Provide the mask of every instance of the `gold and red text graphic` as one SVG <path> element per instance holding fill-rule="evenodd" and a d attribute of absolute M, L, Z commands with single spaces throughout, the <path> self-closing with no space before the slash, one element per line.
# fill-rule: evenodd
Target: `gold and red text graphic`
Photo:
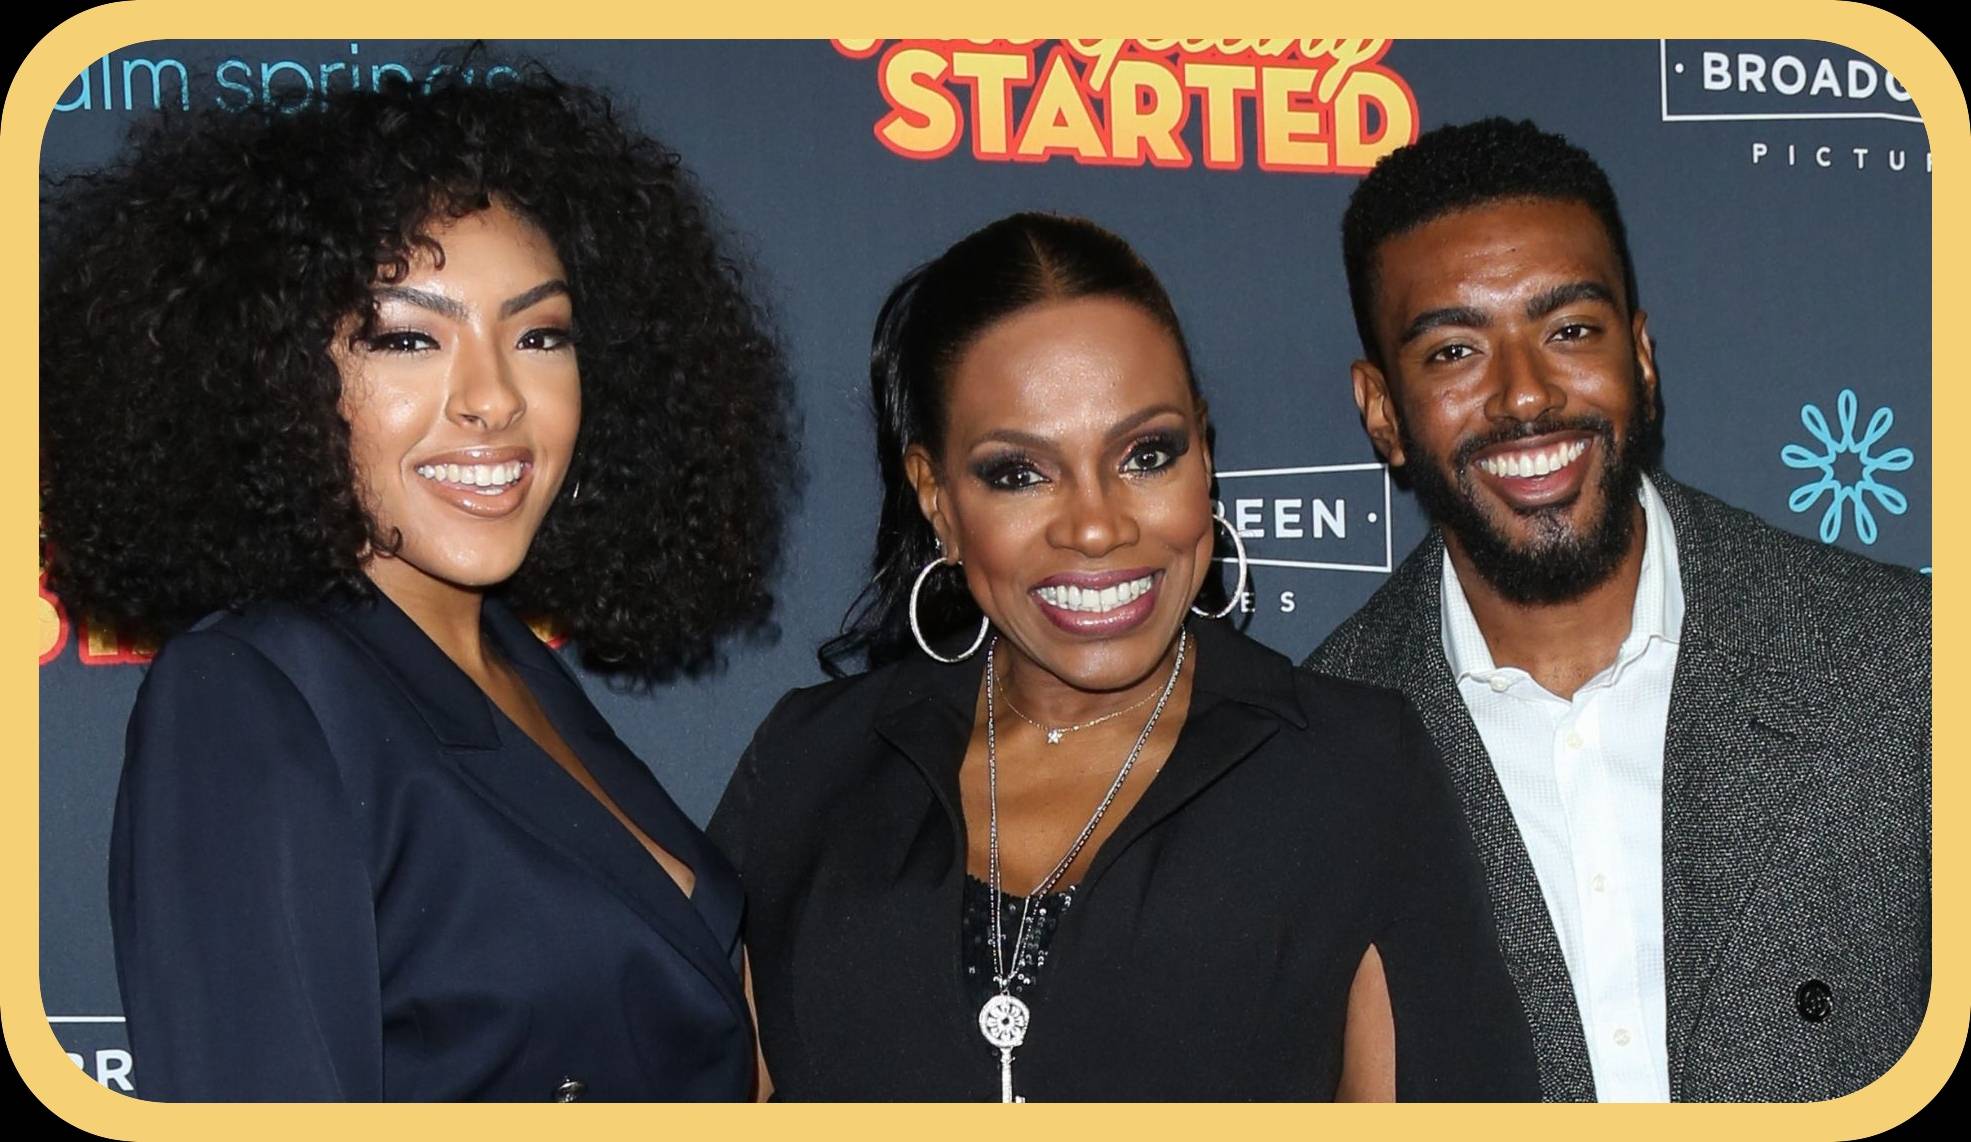
<path fill-rule="evenodd" d="M 119 632 L 113 625 L 86 620 L 73 624 L 59 598 L 47 588 L 44 573 L 38 585 L 38 618 L 39 664 L 45 666 L 58 659 L 70 641 L 72 634 L 76 636 L 77 658 L 82 664 L 92 666 L 139 665 L 149 662 L 155 653 L 155 646 Z M 545 622 L 533 621 L 528 624 L 535 635 L 550 646 L 559 648 L 567 642 L 566 636 Z"/>
<path fill-rule="evenodd" d="M 1082 164 L 1239 169 L 1251 158 L 1261 170 L 1305 173 L 1364 172 L 1386 153 L 1415 140 L 1418 116 L 1415 96 L 1401 76 L 1382 63 L 1390 41 L 1377 39 L 1105 39 L 1026 40 L 834 40 L 837 52 L 855 59 L 876 58 L 877 84 L 889 109 L 873 127 L 881 143 L 899 156 L 920 160 L 942 159 L 968 140 L 974 157 L 983 161 L 1043 162 L 1060 155 Z"/>
<path fill-rule="evenodd" d="M 153 656 L 155 648 L 119 632 L 113 625 L 87 621 L 72 624 L 65 607 L 47 587 L 44 573 L 38 585 L 38 613 L 39 663 L 45 666 L 57 659 L 69 642 L 72 634 L 76 635 L 77 657 L 85 665 L 100 666 L 142 664 Z"/>

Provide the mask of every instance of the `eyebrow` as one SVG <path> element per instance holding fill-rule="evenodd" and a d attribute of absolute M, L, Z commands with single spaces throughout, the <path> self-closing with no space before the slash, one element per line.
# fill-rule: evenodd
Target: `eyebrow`
<path fill-rule="evenodd" d="M 1139 411 L 1119 421 L 1108 430 L 1107 437 L 1111 441 L 1129 434 L 1145 423 L 1159 416 L 1173 413 L 1182 415 L 1185 410 L 1173 404 L 1160 404 Z M 981 437 L 979 443 L 997 442 L 1011 444 L 1029 449 L 1042 450 L 1054 447 L 1054 441 L 1049 438 L 1011 428 L 992 430 Z"/>
<path fill-rule="evenodd" d="M 379 299 L 398 300 L 458 321 L 468 320 L 470 316 L 465 306 L 454 299 L 431 291 L 403 286 L 379 286 L 373 292 Z M 502 318 L 510 317 L 527 309 L 549 296 L 570 294 L 569 285 L 562 279 L 551 279 L 503 302 L 498 313 Z"/>
<path fill-rule="evenodd" d="M 1612 290 L 1599 282 L 1587 279 L 1555 286 L 1529 300 L 1524 310 L 1528 320 L 1538 320 L 1569 304 L 1581 301 L 1599 301 L 1614 307 L 1616 303 Z M 1444 327 L 1485 328 L 1490 326 L 1490 318 L 1484 312 L 1470 307 L 1454 306 L 1429 310 L 1413 318 L 1397 340 L 1400 348 L 1433 329 Z"/>
<path fill-rule="evenodd" d="M 1111 441 L 1129 434 L 1156 417 L 1172 413 L 1184 415 L 1186 410 L 1171 404 L 1160 404 L 1140 411 L 1116 423 L 1109 431 L 1108 436 Z"/>
<path fill-rule="evenodd" d="M 469 316 L 463 305 L 448 297 L 429 291 L 403 286 L 379 286 L 374 291 L 375 296 L 382 300 L 398 300 L 455 320 L 465 321 Z"/>
<path fill-rule="evenodd" d="M 550 279 L 504 302 L 499 309 L 501 317 L 509 317 L 524 311 L 549 296 L 562 295 L 571 295 L 571 290 L 563 279 Z"/>
<path fill-rule="evenodd" d="M 1582 280 L 1553 287 L 1529 301 L 1525 311 L 1528 318 L 1535 320 L 1547 316 L 1566 305 L 1582 301 L 1598 301 L 1613 307 L 1617 305 L 1612 291 L 1600 282 L 1591 280 Z"/>
<path fill-rule="evenodd" d="M 1473 328 L 1484 328 L 1490 325 L 1489 317 L 1480 311 L 1469 307 L 1445 307 L 1427 311 L 1413 318 L 1400 335 L 1397 342 L 1399 347 L 1406 345 L 1434 329 L 1449 326 Z"/>

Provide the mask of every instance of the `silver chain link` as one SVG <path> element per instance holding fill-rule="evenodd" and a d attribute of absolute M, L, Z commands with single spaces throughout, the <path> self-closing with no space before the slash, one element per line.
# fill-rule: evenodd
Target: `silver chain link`
<path fill-rule="evenodd" d="M 1189 632 L 1181 627 L 1173 668 L 1144 727 L 1106 793 L 1072 845 L 1050 873 L 1024 899 L 1011 962 L 1016 969 L 1026 938 L 1032 902 L 1059 881 L 1085 846 L 1125 782 L 1166 707 L 1184 666 Z M 988 752 L 989 836 L 989 875 L 992 894 L 994 982 L 1002 992 L 1008 992 L 1010 976 L 1003 955 L 1003 910 L 1000 906 L 1001 885 L 997 803 L 996 727 L 995 711 L 997 694 L 995 654 L 998 639 L 996 635 L 987 648 L 986 667 Z"/>

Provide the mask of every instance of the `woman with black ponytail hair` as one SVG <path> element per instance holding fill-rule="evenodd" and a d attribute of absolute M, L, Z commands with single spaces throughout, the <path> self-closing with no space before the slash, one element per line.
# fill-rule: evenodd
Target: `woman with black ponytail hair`
<path fill-rule="evenodd" d="M 1174 309 L 1154 274 L 1119 237 L 1080 219 L 1020 213 L 982 228 L 900 282 L 881 311 L 870 358 L 883 495 L 871 586 L 821 658 L 838 681 L 787 695 L 756 734 L 710 826 L 746 885 L 763 1049 L 780 1097 L 834 1099 L 1515 1099 L 1539 1097 L 1526 1023 L 1502 963 L 1464 822 L 1417 717 L 1398 694 L 1301 672 L 1224 623 L 1246 585 L 1240 540 L 1213 511 L 1208 413 Z M 1236 557 L 1234 589 L 1206 593 L 1215 550 Z"/>
<path fill-rule="evenodd" d="M 870 362 L 879 464 L 884 491 L 871 581 L 854 607 L 843 632 L 823 645 L 818 657 L 829 675 L 842 678 L 856 662 L 873 669 L 909 655 L 917 645 L 910 624 L 910 594 L 919 570 L 938 553 L 942 541 L 921 510 L 917 489 L 909 474 L 907 454 L 912 445 L 936 439 L 947 418 L 948 386 L 938 381 L 950 375 L 959 352 L 984 329 L 1022 309 L 1065 297 L 1110 297 L 1137 306 L 1171 337 L 1197 419 L 1204 424 L 1205 410 L 1175 312 L 1159 281 L 1120 240 L 1081 220 L 1029 213 L 1004 220 L 954 247 L 942 258 L 911 271 L 892 291 L 878 315 Z M 934 641 L 977 628 L 979 612 L 960 577 L 938 574 L 923 580 L 916 611 L 919 625 Z M 1215 578 L 1208 578 L 1204 589 L 1215 610 L 1224 606 L 1224 591 Z M 1008 243 L 1030 242 L 1032 263 L 1008 257 Z"/>

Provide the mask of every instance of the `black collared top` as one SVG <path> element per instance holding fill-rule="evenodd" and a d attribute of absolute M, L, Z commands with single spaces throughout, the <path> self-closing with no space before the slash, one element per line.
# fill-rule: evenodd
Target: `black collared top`
<path fill-rule="evenodd" d="M 748 1097 L 754 1071 L 750 1021 L 736 968 L 741 895 L 730 867 L 609 728 L 565 667 L 506 609 L 486 603 L 485 633 L 521 675 L 563 738 L 626 815 L 697 874 L 688 899 L 628 831 L 504 715 L 401 610 L 382 598 L 370 604 L 316 610 L 274 605 L 209 620 L 168 643 L 148 673 L 131 720 L 111 846 L 110 906 L 138 1094 L 147 1098 L 212 1100 L 719 1099 Z"/>
<path fill-rule="evenodd" d="M 1415 713 L 1394 692 L 1309 674 L 1222 624 L 1193 623 L 1197 664 L 1188 719 L 1165 766 L 1095 856 L 1057 933 L 1031 1001 L 1034 1021 L 1014 1063 L 1018 1093 L 1032 1101 L 1325 1099 L 1334 1095 L 1348 988 L 1369 944 L 1380 951 L 1395 1011 L 1398 1097 L 1417 1099 L 1534 1099 L 1539 1093 L 1526 1022 L 1502 963 L 1466 827 Z M 738 868 L 748 897 L 747 937 L 767 1065 L 780 1097 L 816 1099 L 990 1100 L 999 1098 L 999 1055 L 983 1041 L 962 981 L 960 923 L 966 840 L 957 783 L 983 667 L 979 657 L 948 667 L 920 658 L 787 695 L 756 734 L 709 828 Z"/>

